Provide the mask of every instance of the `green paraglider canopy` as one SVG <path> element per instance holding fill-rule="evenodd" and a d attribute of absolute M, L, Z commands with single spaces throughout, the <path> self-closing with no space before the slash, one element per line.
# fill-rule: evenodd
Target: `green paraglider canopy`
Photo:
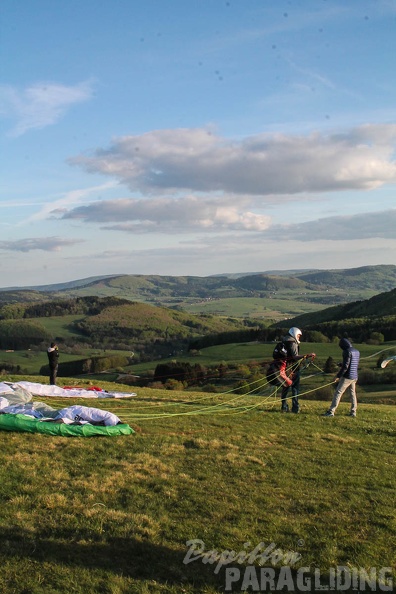
<path fill-rule="evenodd" d="M 0 414 L 0 430 L 24 432 L 45 434 L 53 436 L 82 436 L 86 437 L 97 436 L 107 436 L 130 435 L 134 433 L 133 429 L 127 424 L 119 424 L 112 426 L 106 426 L 94 425 L 89 423 L 81 424 L 67 424 L 60 422 L 46 421 L 35 419 L 29 416 L 21 414 L 5 414 Z"/>

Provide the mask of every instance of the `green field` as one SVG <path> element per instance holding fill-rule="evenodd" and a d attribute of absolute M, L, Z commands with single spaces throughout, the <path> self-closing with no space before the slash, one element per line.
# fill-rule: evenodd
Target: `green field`
<path fill-rule="evenodd" d="M 73 322 L 77 322 L 84 318 L 83 316 L 69 315 L 64 316 L 44 317 L 35 318 L 36 322 L 44 326 L 54 338 L 61 337 L 65 340 L 72 338 L 81 337 L 81 335 L 73 329 L 72 324 Z"/>
<path fill-rule="evenodd" d="M 321 417 L 326 404 L 303 399 L 301 415 L 282 415 L 279 411 L 279 399 L 269 394 L 257 396 L 219 395 L 144 389 L 138 389 L 136 398 L 126 401 L 97 401 L 88 404 L 111 410 L 136 430 L 132 436 L 112 438 L 68 438 L 0 432 L 0 551 L 1 555 L 0 590 L 5 594 L 102 594 L 159 593 L 212 594 L 225 591 L 227 566 L 215 571 L 218 561 L 209 555 L 186 564 L 187 541 L 200 539 L 203 551 L 251 551 L 261 543 L 278 551 L 262 565 L 274 572 L 277 581 L 283 561 L 293 575 L 302 567 L 309 567 L 308 577 L 319 571 L 325 585 L 333 568 L 344 566 L 369 572 L 371 568 L 391 567 L 396 581 L 396 561 L 394 543 L 396 520 L 394 497 L 396 485 L 395 458 L 396 406 L 360 404 L 356 420 L 346 416 L 349 406 L 343 400 L 333 420 Z M 228 565 L 241 576 L 233 591 L 240 591 L 245 567 L 253 564 L 243 560 Z M 56 407 L 66 406 L 63 399 L 39 398 Z M 87 400 L 72 402 L 87 405 Z"/>
<path fill-rule="evenodd" d="M 197 363 L 203 366 L 214 366 L 222 362 L 229 364 L 245 364 L 253 362 L 263 363 L 271 361 L 274 343 L 265 343 L 254 342 L 250 343 L 237 343 L 213 346 L 202 350 L 195 354 L 186 352 L 168 358 L 125 366 L 122 372 L 137 375 L 154 371 L 158 363 L 165 363 L 174 360 L 181 362 L 187 362 L 193 365 Z M 309 387 L 319 387 L 327 382 L 327 378 L 320 374 L 328 357 L 331 356 L 336 362 L 341 361 L 342 353 L 337 343 L 303 343 L 301 345 L 301 354 L 315 352 L 317 356 L 313 365 L 305 375 L 316 374 L 309 382 Z M 10 352 L 0 351 L 0 363 L 20 366 L 22 375 L 38 375 L 42 366 L 48 363 L 46 351 L 20 351 Z M 355 344 L 361 353 L 360 369 L 367 370 L 377 370 L 377 362 L 381 352 L 396 354 L 396 340 L 379 345 Z M 131 351 L 99 350 L 84 349 L 75 354 L 60 353 L 60 363 L 94 356 L 131 355 Z M 106 380 L 115 381 L 120 374 L 119 370 L 114 372 L 95 374 L 84 377 L 88 380 L 97 382 Z M 84 376 L 78 376 L 78 381 L 83 380 Z M 369 390 L 370 386 L 364 386 L 364 391 Z M 62 377 L 58 380 L 62 384 Z"/>
<path fill-rule="evenodd" d="M 252 342 L 250 343 L 235 343 L 212 346 L 200 350 L 198 354 L 185 353 L 177 356 L 177 361 L 186 361 L 192 364 L 197 363 L 204 365 L 213 365 L 223 361 L 229 363 L 247 363 L 253 361 L 271 361 L 274 343 L 269 343 Z M 301 342 L 300 349 L 301 354 L 307 354 L 313 352 L 317 354 L 316 364 L 323 367 L 326 360 L 329 356 L 333 357 L 336 361 L 341 361 L 342 357 L 342 353 L 337 343 L 315 343 Z M 396 352 L 396 341 L 391 341 L 378 345 L 356 344 L 361 353 L 361 365 L 375 366 L 381 352 L 382 351 L 391 353 Z M 129 369 L 137 373 L 153 369 L 159 361 L 131 365 Z M 162 362 L 171 361 L 172 358 L 161 359 Z"/>
<path fill-rule="evenodd" d="M 200 301 L 198 302 L 184 302 L 182 306 L 185 311 L 194 314 L 209 314 L 223 316 L 239 317 L 257 319 L 262 319 L 272 321 L 281 319 L 294 317 L 301 314 L 319 311 L 326 308 L 327 306 L 308 301 L 298 300 L 290 294 L 290 298 L 221 298 Z"/>

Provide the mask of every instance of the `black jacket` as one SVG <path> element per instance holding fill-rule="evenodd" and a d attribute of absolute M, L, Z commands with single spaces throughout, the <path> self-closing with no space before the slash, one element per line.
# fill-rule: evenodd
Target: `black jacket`
<path fill-rule="evenodd" d="M 49 347 L 47 351 L 48 361 L 49 361 L 49 365 L 51 368 L 55 368 L 58 364 L 59 354 L 58 348 L 56 347 Z"/>
<path fill-rule="evenodd" d="M 295 362 L 304 358 L 304 356 L 299 354 L 299 344 L 295 338 L 289 334 L 288 334 L 282 338 L 284 344 L 287 351 L 287 362 L 291 362 L 291 363 Z"/>

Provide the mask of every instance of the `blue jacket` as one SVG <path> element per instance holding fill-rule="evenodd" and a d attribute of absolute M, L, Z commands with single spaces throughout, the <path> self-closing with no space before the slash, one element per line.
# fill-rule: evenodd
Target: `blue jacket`
<path fill-rule="evenodd" d="M 338 379 L 339 378 L 343 377 L 347 379 L 358 380 L 358 368 L 360 356 L 360 352 L 356 349 L 348 339 L 342 338 L 339 343 L 339 347 L 343 349 L 343 360 L 339 371 L 337 375 Z"/>

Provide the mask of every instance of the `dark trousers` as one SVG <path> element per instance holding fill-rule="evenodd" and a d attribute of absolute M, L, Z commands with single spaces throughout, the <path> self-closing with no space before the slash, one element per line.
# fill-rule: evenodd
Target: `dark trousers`
<path fill-rule="evenodd" d="M 296 370 L 292 385 L 288 387 L 283 388 L 281 396 L 282 399 L 281 404 L 281 411 L 289 411 L 289 406 L 287 400 L 289 390 L 291 390 L 292 398 L 292 412 L 298 413 L 300 408 L 298 398 L 299 391 L 300 385 L 300 372 Z"/>
<path fill-rule="evenodd" d="M 58 365 L 54 366 L 56 367 L 50 366 L 50 385 L 56 385 L 56 381 L 58 369 Z"/>

